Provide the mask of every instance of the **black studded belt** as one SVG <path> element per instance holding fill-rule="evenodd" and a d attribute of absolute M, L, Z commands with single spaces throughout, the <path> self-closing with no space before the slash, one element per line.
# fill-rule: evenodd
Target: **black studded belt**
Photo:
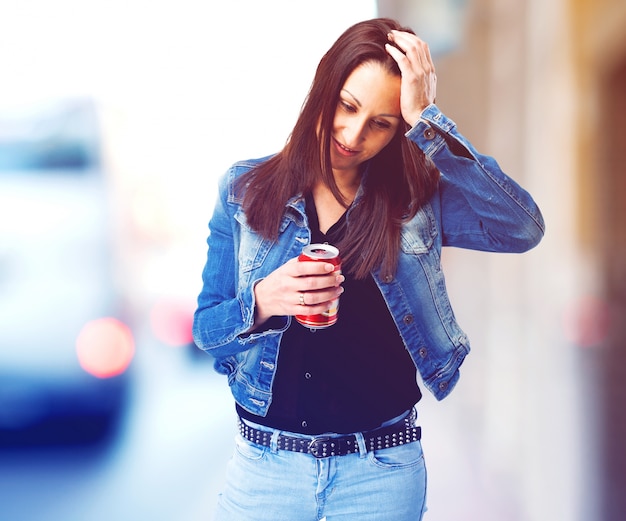
<path fill-rule="evenodd" d="M 277 449 L 309 454 L 317 458 L 324 458 L 332 456 L 340 456 L 359 452 L 359 448 L 356 435 L 352 434 L 348 435 L 316 436 L 309 437 L 305 436 L 292 436 L 279 434 L 276 443 Z M 407 444 L 421 439 L 421 427 L 414 425 L 416 418 L 415 410 L 413 409 L 406 417 L 391 425 L 362 433 L 367 451 L 372 451 Z M 239 419 L 239 432 L 243 438 L 255 444 L 267 447 L 271 446 L 272 432 L 254 428 Z"/>

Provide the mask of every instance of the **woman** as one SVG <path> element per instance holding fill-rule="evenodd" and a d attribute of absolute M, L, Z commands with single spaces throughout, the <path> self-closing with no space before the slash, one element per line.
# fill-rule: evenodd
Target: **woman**
<path fill-rule="evenodd" d="M 310 91 L 287 145 L 273 157 L 236 163 L 220 181 L 220 194 L 210 224 L 209 251 L 194 323 L 196 345 L 215 356 L 217 371 L 227 375 L 236 404 L 240 427 L 235 454 L 229 465 L 226 487 L 218 502 L 218 520 L 360 520 L 420 520 L 425 509 L 426 473 L 414 407 L 422 396 L 416 378 L 418 371 L 425 387 L 442 400 L 459 380 L 459 367 L 470 348 L 466 336 L 456 323 L 447 295 L 440 263 L 441 246 L 455 246 L 486 251 L 523 252 L 537 245 L 544 232 L 543 219 L 531 196 L 501 171 L 495 160 L 479 154 L 435 104 L 436 76 L 428 48 L 413 32 L 386 18 L 355 24 L 342 35 L 321 60 Z M 341 274 L 329 262 L 298 262 L 297 257 L 306 244 L 326 242 L 338 247 L 342 260 Z M 326 329 L 310 330 L 294 320 L 294 315 L 312 315 L 327 311 L 340 296 L 339 321 Z"/>

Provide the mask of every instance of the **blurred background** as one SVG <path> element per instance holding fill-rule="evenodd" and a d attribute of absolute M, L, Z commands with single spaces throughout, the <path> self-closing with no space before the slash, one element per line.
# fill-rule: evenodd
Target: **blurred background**
<path fill-rule="evenodd" d="M 218 177 L 236 160 L 265 155 L 283 147 L 322 55 L 349 24 L 379 15 L 396 17 L 430 43 L 439 76 L 437 103 L 481 152 L 497 157 L 502 167 L 534 195 L 546 218 L 548 233 L 539 247 L 524 255 L 495 255 L 449 249 L 444 256 L 448 286 L 458 319 L 471 338 L 473 348 L 455 392 L 441 403 L 426 395 L 420 407 L 429 476 L 429 519 L 441 521 L 621 521 L 626 518 L 626 297 L 626 165 L 620 154 L 626 144 L 626 4 L 618 0 L 399 0 L 235 1 L 211 3 L 194 0 L 127 1 L 25 0 L 0 5 L 0 446 L 0 520 L 210 520 L 231 450 L 235 415 L 226 380 L 213 373 L 210 357 L 191 346 L 190 326 L 206 253 L 205 242 Z"/>

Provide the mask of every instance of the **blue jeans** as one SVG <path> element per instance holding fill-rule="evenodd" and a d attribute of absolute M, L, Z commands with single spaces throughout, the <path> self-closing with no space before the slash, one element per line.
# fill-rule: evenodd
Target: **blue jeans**
<path fill-rule="evenodd" d="M 327 521 L 420 521 L 425 511 L 426 471 L 421 443 L 417 441 L 394 447 L 367 452 L 362 434 L 356 434 L 359 445 L 359 453 L 317 459 L 311 455 L 276 449 L 275 442 L 279 431 L 262 428 L 273 433 L 271 448 L 257 445 L 237 435 L 234 454 L 228 465 L 226 485 L 219 499 L 215 521 L 318 521 L 325 517 Z M 299 434 L 283 433 L 294 437 Z"/>

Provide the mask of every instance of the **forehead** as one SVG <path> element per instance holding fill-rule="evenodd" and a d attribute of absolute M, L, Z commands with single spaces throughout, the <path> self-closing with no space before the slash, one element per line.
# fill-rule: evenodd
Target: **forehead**
<path fill-rule="evenodd" d="M 399 114 L 400 110 L 400 88 L 401 78 L 391 73 L 378 62 L 365 62 L 354 69 L 345 82 L 342 89 L 342 95 L 355 98 L 362 108 L 377 109 L 384 113 Z"/>

